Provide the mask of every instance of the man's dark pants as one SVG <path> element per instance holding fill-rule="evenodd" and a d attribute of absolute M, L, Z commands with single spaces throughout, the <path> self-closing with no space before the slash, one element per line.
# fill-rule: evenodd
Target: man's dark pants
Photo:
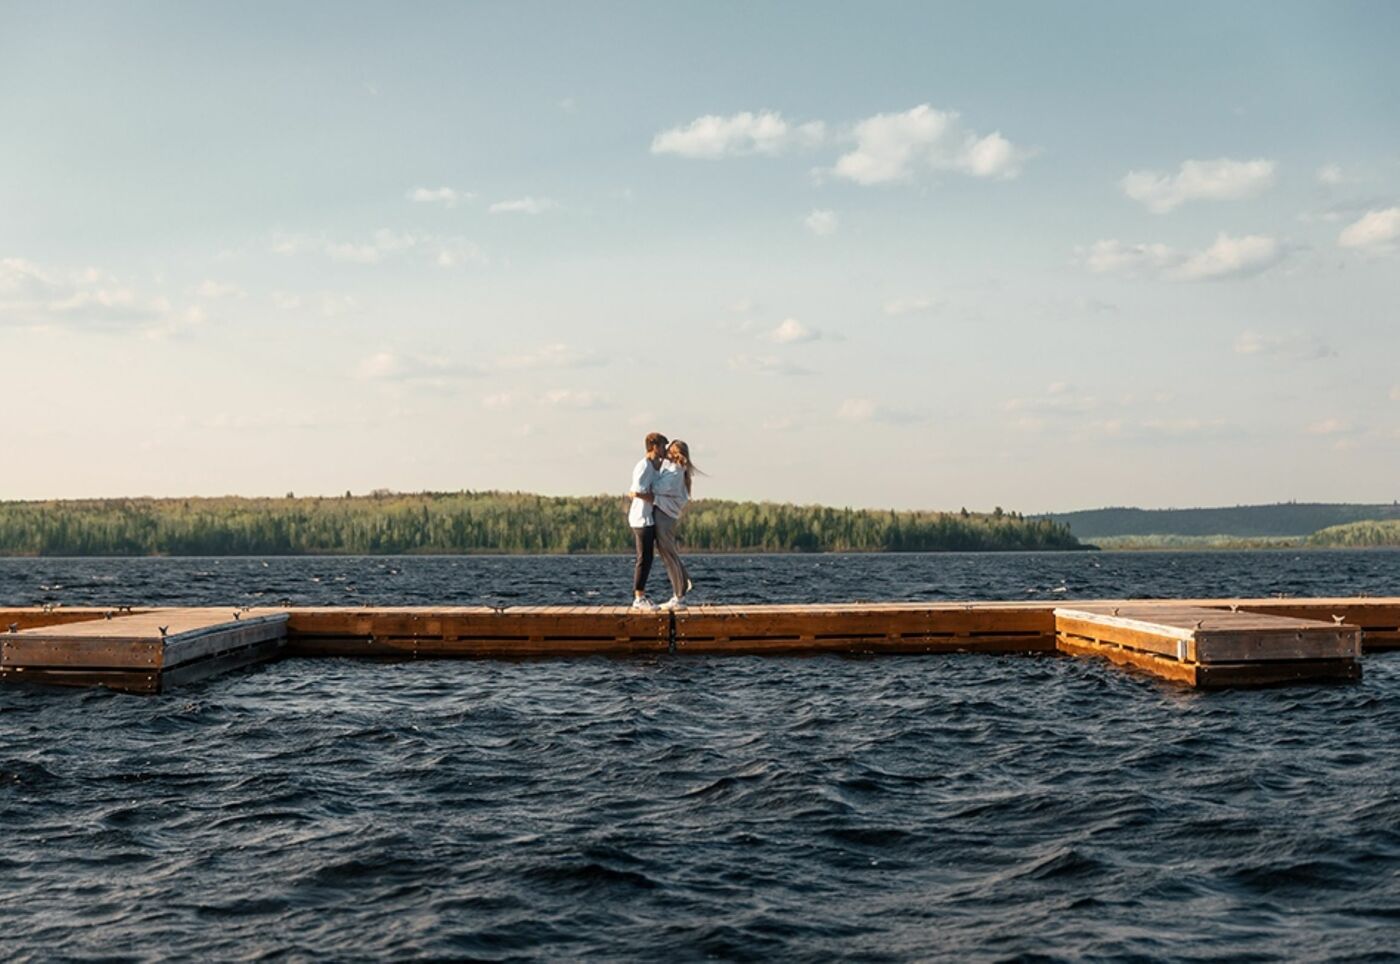
<path fill-rule="evenodd" d="M 645 592 L 647 580 L 650 572 L 654 556 L 655 538 L 655 526 L 632 527 L 636 550 L 636 561 L 634 571 L 634 592 Z"/>

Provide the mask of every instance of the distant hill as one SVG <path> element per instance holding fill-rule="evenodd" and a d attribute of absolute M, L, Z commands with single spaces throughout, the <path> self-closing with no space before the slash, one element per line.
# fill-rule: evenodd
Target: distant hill
<path fill-rule="evenodd" d="M 1114 507 L 1043 515 L 1038 517 L 1069 525 L 1074 535 L 1080 539 L 1156 535 L 1169 536 L 1304 537 L 1325 528 L 1364 521 L 1400 520 L 1400 504 L 1374 504 L 1283 503 L 1270 505 L 1155 510 L 1124 507 Z"/>

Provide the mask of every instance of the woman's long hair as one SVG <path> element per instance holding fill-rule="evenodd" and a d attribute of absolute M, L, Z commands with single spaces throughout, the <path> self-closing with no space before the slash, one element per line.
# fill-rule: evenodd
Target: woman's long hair
<path fill-rule="evenodd" d="M 692 475 L 697 474 L 705 474 L 691 461 L 688 444 L 680 440 L 673 440 L 670 447 L 678 450 L 680 458 L 673 460 L 684 469 L 684 480 L 687 496 L 692 492 Z"/>

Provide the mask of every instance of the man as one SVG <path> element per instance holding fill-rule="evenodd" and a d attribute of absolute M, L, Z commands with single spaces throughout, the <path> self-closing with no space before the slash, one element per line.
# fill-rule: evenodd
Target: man
<path fill-rule="evenodd" d="M 654 432 L 647 435 L 644 441 L 645 455 L 634 468 L 629 494 L 632 498 L 629 514 L 629 523 L 634 535 L 636 558 L 634 570 L 634 597 L 632 608 L 645 611 L 655 611 L 657 607 L 646 594 L 646 585 L 654 556 L 655 532 L 652 488 L 670 442 L 664 435 Z"/>

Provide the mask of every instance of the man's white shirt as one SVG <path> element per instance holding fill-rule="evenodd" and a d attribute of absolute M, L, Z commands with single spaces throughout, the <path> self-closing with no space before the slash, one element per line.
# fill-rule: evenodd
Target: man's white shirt
<path fill-rule="evenodd" d="M 632 481 L 629 492 L 650 493 L 658 474 L 650 459 L 643 458 L 637 464 L 632 473 Z M 651 503 L 638 498 L 633 498 L 629 512 L 629 525 L 634 528 L 642 528 L 652 526 L 654 522 L 653 508 Z"/>

